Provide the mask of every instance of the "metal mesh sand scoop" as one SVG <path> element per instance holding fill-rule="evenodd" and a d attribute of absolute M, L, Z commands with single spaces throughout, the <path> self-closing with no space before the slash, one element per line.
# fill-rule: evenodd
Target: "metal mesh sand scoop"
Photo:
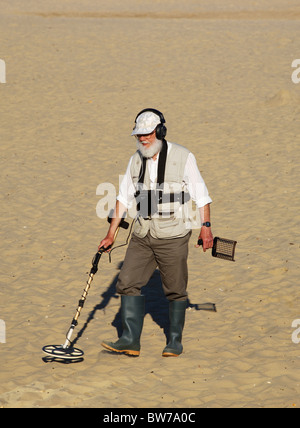
<path fill-rule="evenodd" d="M 214 257 L 215 257 L 231 261 L 235 261 L 234 259 L 235 249 L 237 242 L 237 241 L 222 238 L 218 237 L 215 237 L 213 242 L 212 255 Z M 198 239 L 198 245 L 202 245 L 203 243 L 202 239 Z"/>

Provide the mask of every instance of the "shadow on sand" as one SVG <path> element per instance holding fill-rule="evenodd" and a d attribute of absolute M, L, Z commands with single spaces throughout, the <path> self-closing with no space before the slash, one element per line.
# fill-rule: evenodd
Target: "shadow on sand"
<path fill-rule="evenodd" d="M 144 296 L 145 294 L 145 315 L 149 313 L 153 320 L 163 331 L 166 337 L 166 344 L 168 340 L 169 324 L 169 303 L 164 294 L 159 270 L 156 269 L 153 274 L 147 285 L 143 287 L 141 291 Z M 90 323 L 94 318 L 97 311 L 99 310 L 103 310 L 108 306 L 111 299 L 119 299 L 119 296 L 116 292 L 116 286 L 119 273 L 118 273 L 106 290 L 101 296 L 102 298 L 101 302 L 95 305 L 72 343 L 72 348 L 76 344 L 86 331 Z M 70 364 L 80 362 L 84 360 L 84 358 L 78 358 L 70 359 L 60 358 L 56 356 L 44 356 L 43 361 L 47 363 L 52 362 L 58 362 L 64 364 Z M 216 307 L 214 303 L 192 304 L 188 298 L 187 303 L 187 308 L 193 308 L 196 310 L 216 311 Z M 120 337 L 122 333 L 121 312 L 120 307 L 119 310 L 116 314 L 112 324 L 117 330 L 118 337 Z M 120 270 L 122 266 L 122 261 L 117 268 Z"/>
<path fill-rule="evenodd" d="M 167 340 L 168 340 L 169 320 L 169 304 L 164 294 L 161 281 L 159 270 L 156 269 L 153 274 L 147 285 L 143 287 L 141 291 L 144 296 L 145 294 L 145 315 L 149 313 L 154 322 L 163 330 Z M 111 299 L 117 299 L 120 297 L 116 292 L 116 286 L 119 274 L 117 274 L 105 292 L 101 295 L 102 299 L 101 302 L 96 305 L 89 314 L 85 322 L 73 342 L 73 347 L 87 329 L 89 324 L 94 318 L 97 311 L 105 309 L 108 305 Z M 193 308 L 196 310 L 216 311 L 216 307 L 214 303 L 192 304 L 188 298 L 187 304 L 187 308 Z M 118 336 L 119 338 L 122 334 L 121 313 L 120 308 L 111 325 L 116 328 Z M 117 268 L 120 270 L 122 266 L 122 261 Z"/>

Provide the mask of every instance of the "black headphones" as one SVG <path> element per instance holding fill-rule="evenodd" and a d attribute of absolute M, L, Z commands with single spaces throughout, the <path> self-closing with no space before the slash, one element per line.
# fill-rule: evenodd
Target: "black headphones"
<path fill-rule="evenodd" d="M 135 125 L 137 120 L 137 119 L 142 113 L 147 112 L 147 111 L 152 112 L 158 116 L 159 116 L 160 120 L 161 123 L 157 125 L 156 130 L 156 138 L 159 140 L 163 140 L 165 137 L 167 133 L 167 129 L 165 125 L 164 126 L 165 120 L 165 119 L 162 113 L 159 111 L 155 109 L 149 108 L 147 108 L 139 112 L 135 119 Z"/>

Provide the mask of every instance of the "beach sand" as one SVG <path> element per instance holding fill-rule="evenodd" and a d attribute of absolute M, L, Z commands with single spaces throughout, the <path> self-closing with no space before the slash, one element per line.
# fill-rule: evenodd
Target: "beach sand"
<path fill-rule="evenodd" d="M 296 330 L 300 316 L 299 281 L 299 139 L 300 85 L 292 81 L 292 61 L 300 57 L 300 8 L 297 0 L 248 1 L 236 0 L 184 1 L 68 1 L 4 0 L 0 10 L 0 57 L 6 63 L 6 83 L 0 83 L 1 205 L 0 315 L 2 330 L 0 381 L 0 407 L 86 407 L 139 408 L 300 407 L 300 346 Z M 126 251 L 125 246 L 112 253 L 112 264 L 103 256 L 73 337 L 77 347 L 84 350 L 84 361 L 74 364 L 62 364 L 43 359 L 42 346 L 63 343 L 90 269 L 93 256 L 108 227 L 106 220 L 97 216 L 96 207 L 102 196 L 95 193 L 99 184 L 108 183 L 118 188 L 119 175 L 124 173 L 130 156 L 135 150 L 135 143 L 130 135 L 136 113 L 149 106 L 162 110 L 166 118 L 169 140 L 184 145 L 194 153 L 213 200 L 211 208 L 214 235 L 237 240 L 235 263 L 221 260 L 194 248 L 199 231 L 193 230 L 189 256 L 189 302 L 183 339 L 184 353 L 178 358 L 163 358 L 167 309 L 157 271 L 146 288 L 147 308 L 139 358 L 110 354 L 101 347 L 101 340 L 118 338 L 120 298 L 115 294 L 115 282 Z M 215 303 L 217 312 L 202 310 L 204 303 Z M 126 242 L 127 232 L 120 230 L 117 244 Z"/>

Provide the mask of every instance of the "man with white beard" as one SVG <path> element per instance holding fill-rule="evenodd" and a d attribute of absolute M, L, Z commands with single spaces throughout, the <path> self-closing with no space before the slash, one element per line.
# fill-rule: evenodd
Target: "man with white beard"
<path fill-rule="evenodd" d="M 121 315 L 123 330 L 122 336 L 115 342 L 103 341 L 102 345 L 108 350 L 136 356 L 140 355 L 140 339 L 144 318 L 145 298 L 141 293 L 141 288 L 146 285 L 157 267 L 160 272 L 164 293 L 169 302 L 169 317 L 170 325 L 168 342 L 162 353 L 163 357 L 178 356 L 183 352 L 182 335 L 185 319 L 188 272 L 187 264 L 189 239 L 191 235 L 191 225 L 187 208 L 187 202 L 191 197 L 200 211 L 201 225 L 199 237 L 203 242 L 203 251 L 213 246 L 213 238 L 210 221 L 210 206 L 211 200 L 193 154 L 183 146 L 165 140 L 167 130 L 163 114 L 158 110 L 150 108 L 141 111 L 137 116 L 132 134 L 137 138 L 137 151 L 130 159 L 126 173 L 121 183 L 114 213 L 107 235 L 100 243 L 99 248 L 108 248 L 113 244 L 115 233 L 125 212 L 136 202 L 137 214 L 132 235 L 118 280 L 116 288 L 121 297 Z"/>

